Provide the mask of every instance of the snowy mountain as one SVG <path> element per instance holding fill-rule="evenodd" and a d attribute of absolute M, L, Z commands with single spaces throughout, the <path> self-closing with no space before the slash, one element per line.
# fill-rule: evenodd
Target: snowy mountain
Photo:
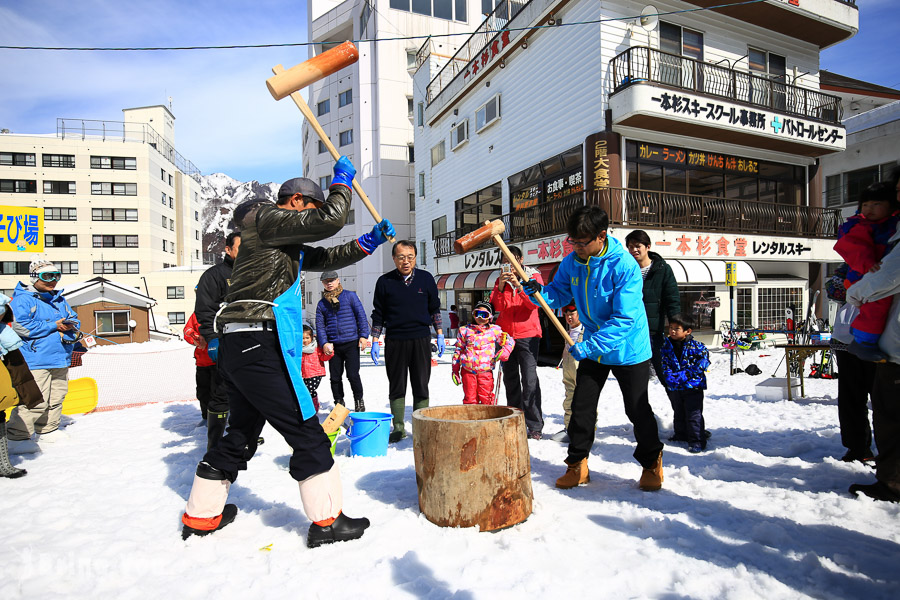
<path fill-rule="evenodd" d="M 214 173 L 209 175 L 200 175 L 199 180 L 201 187 L 200 196 L 202 205 L 201 218 L 204 252 L 215 256 L 217 261 L 224 251 L 224 237 L 233 229 L 232 216 L 234 208 L 243 201 L 260 196 L 276 199 L 279 183 L 259 183 L 258 181 L 240 182 L 222 173 Z"/>

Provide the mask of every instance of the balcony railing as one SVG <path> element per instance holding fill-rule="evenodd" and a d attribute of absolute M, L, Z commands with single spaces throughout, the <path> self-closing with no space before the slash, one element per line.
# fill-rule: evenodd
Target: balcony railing
<path fill-rule="evenodd" d="M 589 193 L 586 199 L 579 195 L 541 204 L 500 216 L 505 226 L 504 240 L 513 243 L 566 233 L 566 223 L 573 212 L 586 203 L 600 206 L 608 213 L 611 225 L 633 228 L 652 228 L 729 233 L 736 233 L 831 239 L 836 237 L 838 228 L 842 221 L 840 210 L 809 206 L 804 206 L 715 197 L 620 188 L 609 188 Z M 443 257 L 453 255 L 453 241 L 479 226 L 469 225 L 457 231 L 453 231 L 437 236 L 434 241 L 436 256 Z"/>
<path fill-rule="evenodd" d="M 426 93 L 426 102 L 430 104 L 460 73 L 464 71 L 469 62 L 481 54 L 484 49 L 489 47 L 491 43 L 508 25 L 531 0 L 503 0 L 497 4 L 496 8 L 487 16 L 485 20 L 466 41 L 428 85 Z M 419 55 L 425 56 L 424 44 L 417 54 L 417 64 L 420 59 Z"/>
<path fill-rule="evenodd" d="M 611 64 L 614 93 L 638 82 L 651 82 L 743 103 L 809 119 L 840 125 L 842 114 L 842 105 L 839 97 L 777 81 L 769 78 L 644 47 L 632 47 L 613 58 Z"/>

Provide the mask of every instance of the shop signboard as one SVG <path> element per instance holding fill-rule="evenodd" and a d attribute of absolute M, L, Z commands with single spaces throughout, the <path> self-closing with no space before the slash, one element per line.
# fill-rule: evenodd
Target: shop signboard
<path fill-rule="evenodd" d="M 0 251 L 23 252 L 44 252 L 44 212 L 42 208 L 36 207 L 0 206 Z"/>

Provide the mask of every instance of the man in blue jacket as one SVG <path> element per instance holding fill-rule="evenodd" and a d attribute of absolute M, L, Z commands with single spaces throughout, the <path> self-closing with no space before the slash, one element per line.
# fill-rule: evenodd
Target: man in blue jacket
<path fill-rule="evenodd" d="M 567 489 L 590 481 L 587 461 L 593 442 L 599 396 L 611 370 L 620 385 L 626 414 L 633 425 L 637 447 L 633 455 L 644 468 L 638 486 L 645 491 L 658 491 L 662 484 L 662 445 L 658 436 L 657 423 L 649 403 L 648 387 L 651 352 L 647 319 L 643 302 L 643 282 L 639 266 L 619 242 L 607 235 L 608 219 L 606 212 L 596 206 L 585 206 L 575 211 L 567 223 L 569 242 L 575 250 L 563 259 L 553 280 L 543 288 L 533 280 L 522 284 L 531 295 L 543 291 L 549 305 L 556 309 L 574 301 L 584 328 L 582 341 L 571 346 L 569 351 L 579 363 L 568 431 L 570 437 L 566 473 L 556 481 L 556 487 Z"/>
<path fill-rule="evenodd" d="M 342 379 L 345 368 L 353 395 L 356 413 L 366 411 L 363 395 L 363 388 L 359 372 L 360 366 L 360 351 L 365 348 L 370 331 L 363 305 L 355 292 L 343 289 L 337 271 L 326 271 L 320 276 L 325 290 L 316 310 L 316 335 L 318 345 L 322 347 L 325 353 L 333 356 L 329 362 L 330 381 L 333 397 L 336 404 L 344 405 L 344 392 Z"/>
<path fill-rule="evenodd" d="M 55 289 L 62 273 L 52 262 L 36 258 L 29 266 L 31 285 L 18 284 L 10 305 L 17 323 L 24 332 L 21 352 L 41 391 L 43 402 L 32 409 L 20 406 L 13 410 L 8 423 L 8 435 L 11 453 L 31 453 L 40 451 L 39 445 L 30 441 L 32 433 L 38 433 L 38 442 L 51 442 L 66 436 L 59 429 L 63 402 L 68 390 L 68 371 L 73 345 L 79 335 L 80 321 L 61 293 Z"/>

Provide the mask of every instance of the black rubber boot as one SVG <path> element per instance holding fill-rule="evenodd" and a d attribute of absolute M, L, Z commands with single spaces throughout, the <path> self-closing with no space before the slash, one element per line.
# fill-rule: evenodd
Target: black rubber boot
<path fill-rule="evenodd" d="M 315 548 L 325 544 L 329 544 L 341 541 L 348 541 L 360 538 L 371 523 L 367 518 L 350 518 L 341 513 L 330 526 L 321 526 L 314 523 L 310 526 L 308 533 L 307 544 L 308 548 Z"/>
<path fill-rule="evenodd" d="M 0 477 L 13 478 L 18 478 L 27 475 L 27 470 L 17 468 L 12 465 L 9 459 L 7 438 L 6 425 L 6 417 L 4 411 L 0 411 Z"/>
<path fill-rule="evenodd" d="M 207 451 L 211 450 L 225 434 L 229 414 L 228 411 L 219 413 L 210 411 L 208 414 L 208 438 Z"/>
<path fill-rule="evenodd" d="M 196 529 L 184 524 L 182 532 L 182 539 L 187 540 L 191 535 L 200 536 L 204 536 L 210 534 L 223 528 L 234 521 L 237 513 L 237 507 L 233 504 L 226 504 L 223 509 L 220 522 L 215 529 L 207 530 Z"/>
<path fill-rule="evenodd" d="M 363 399 L 356 399 L 354 400 L 355 406 L 355 412 L 365 412 L 366 410 L 365 403 Z"/>

